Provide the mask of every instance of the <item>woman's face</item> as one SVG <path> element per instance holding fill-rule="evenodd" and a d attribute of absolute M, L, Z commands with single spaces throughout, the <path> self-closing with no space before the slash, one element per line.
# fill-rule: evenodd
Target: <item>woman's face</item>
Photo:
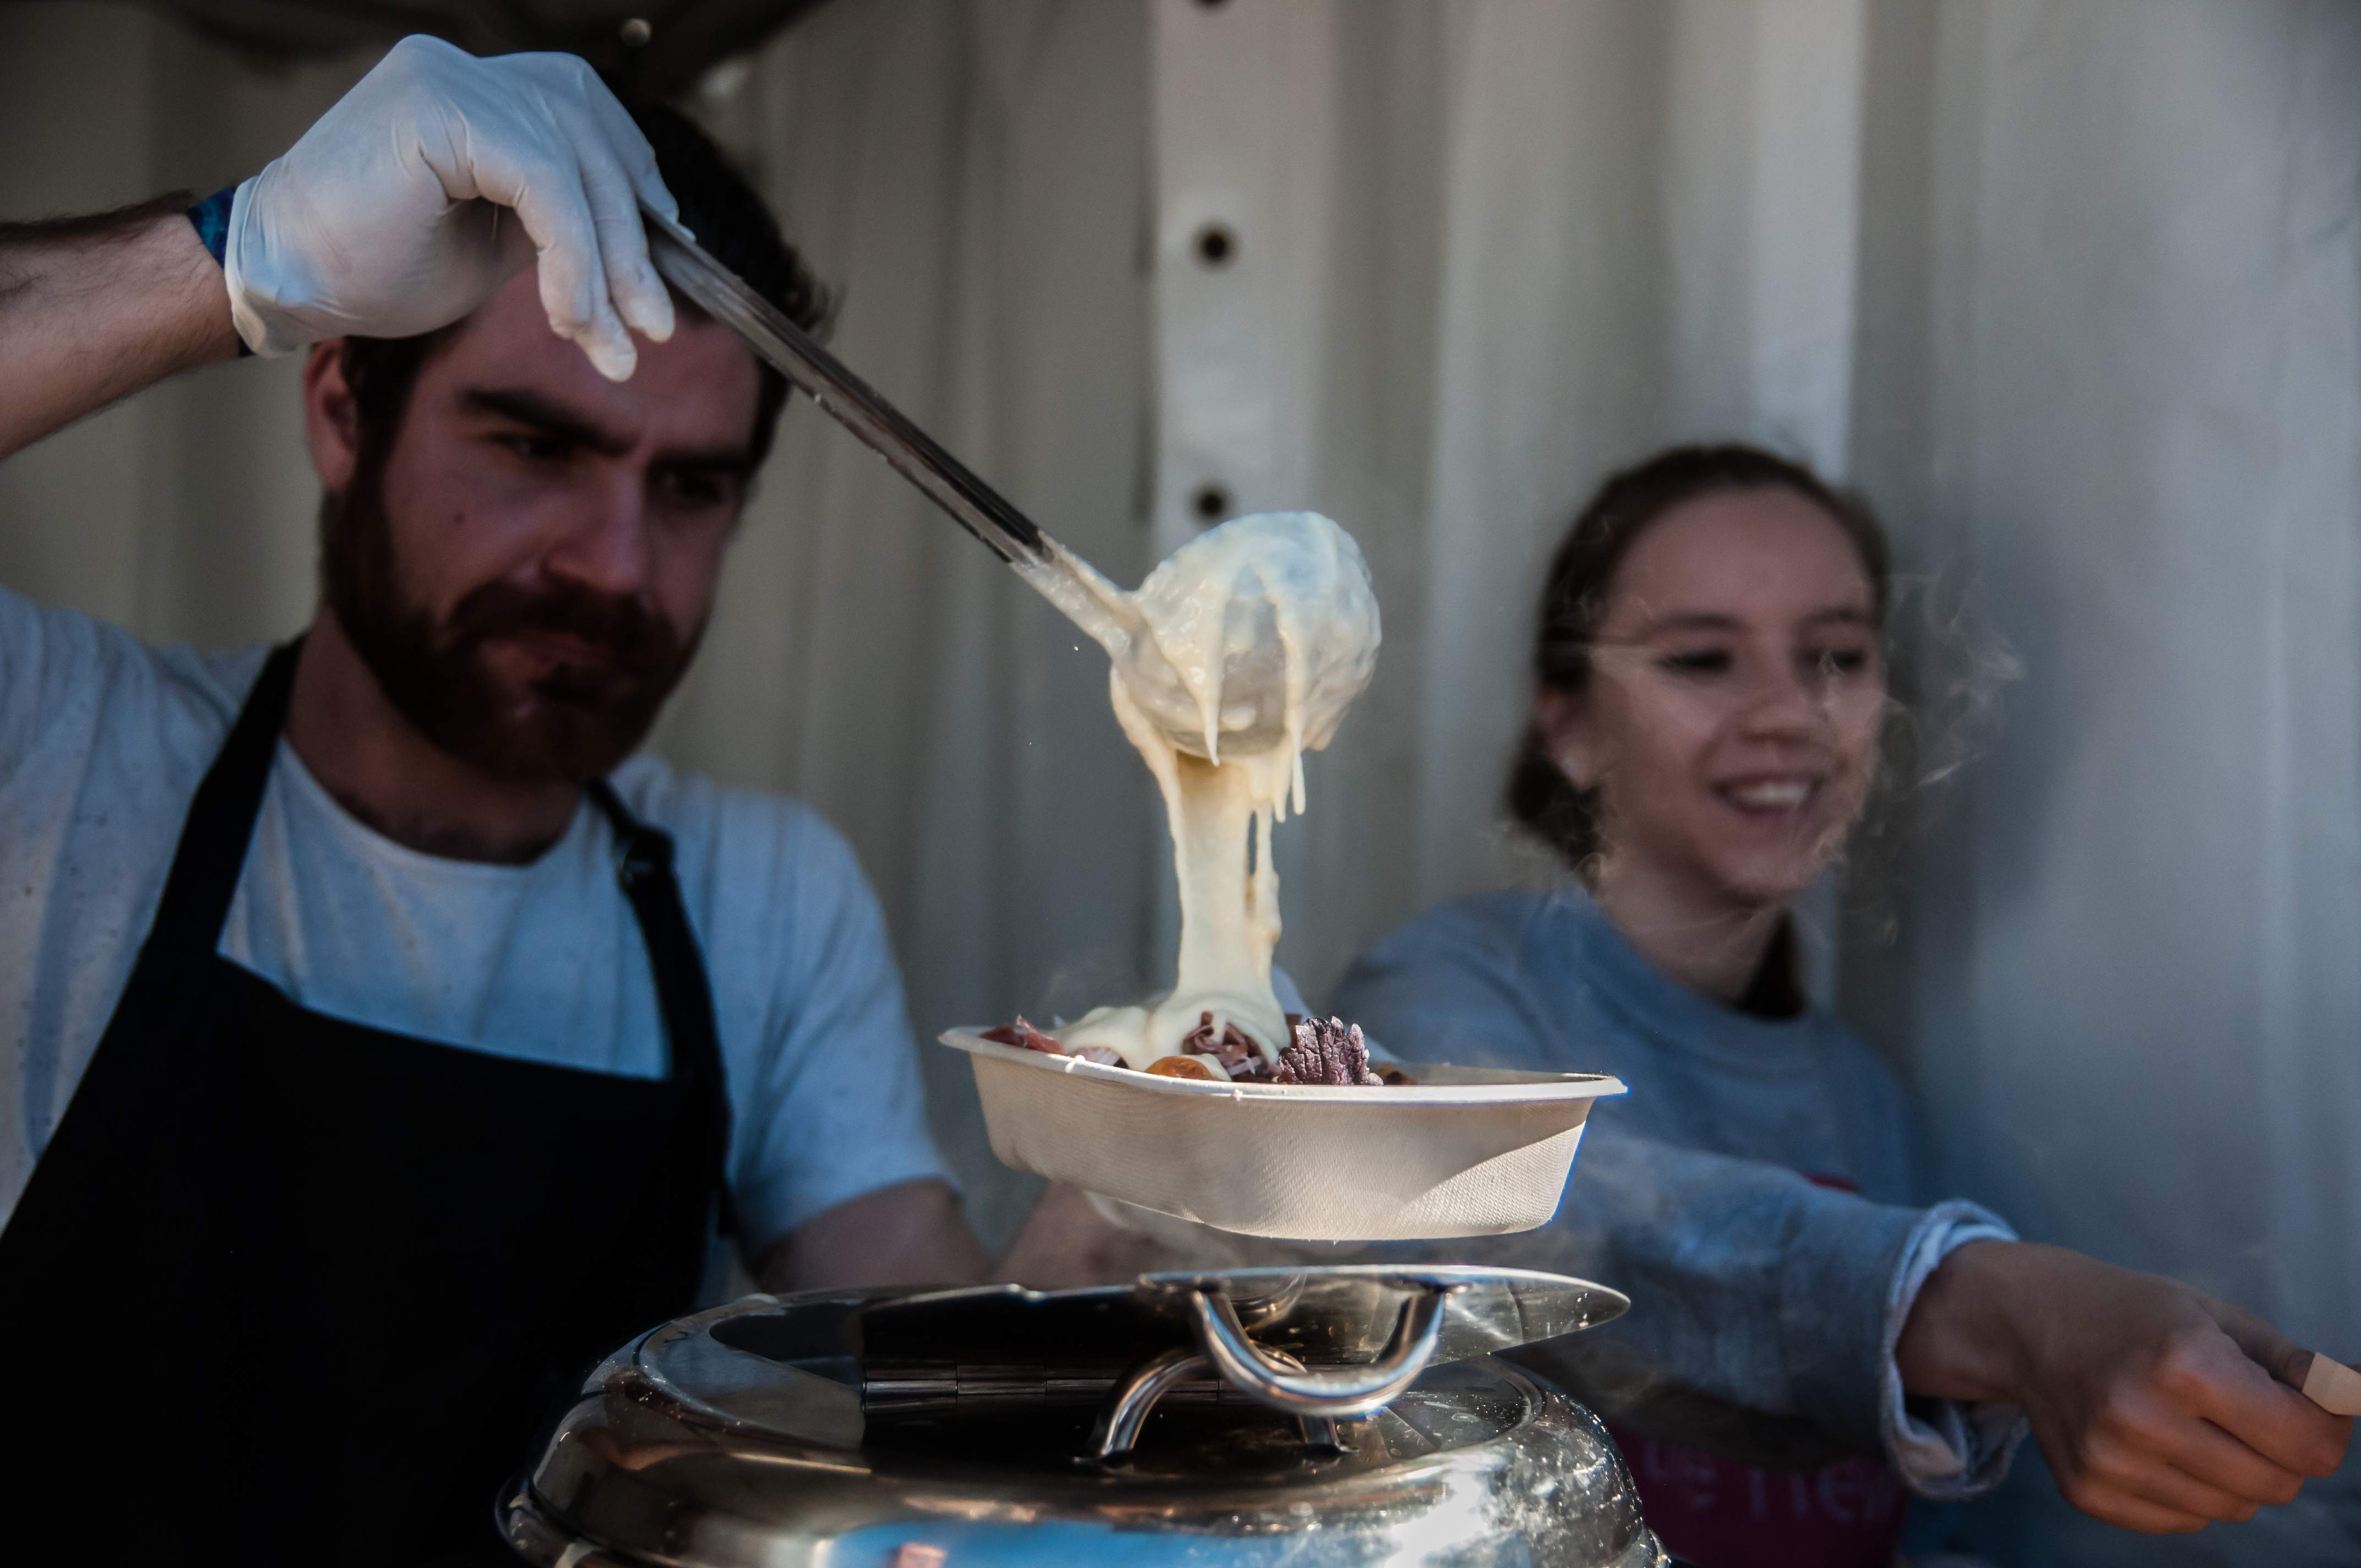
<path fill-rule="evenodd" d="M 1886 693 L 1872 587 L 1858 552 L 1817 504 L 1783 488 L 1714 493 L 1675 508 L 1643 529 L 1615 572 L 1584 693 L 1542 692 L 1536 710 L 1555 762 L 1577 785 L 1599 787 L 1606 878 L 1642 874 L 1721 901 L 1757 905 L 1785 901 L 1804 890 L 1839 849 L 1870 787 Z"/>

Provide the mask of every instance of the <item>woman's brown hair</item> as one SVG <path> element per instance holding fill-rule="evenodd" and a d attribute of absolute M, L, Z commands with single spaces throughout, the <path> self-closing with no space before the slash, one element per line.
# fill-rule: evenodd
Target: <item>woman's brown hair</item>
<path fill-rule="evenodd" d="M 1577 515 L 1552 561 L 1543 593 L 1532 672 L 1538 686 L 1573 696 L 1586 689 L 1590 671 L 1589 648 L 1609 605 L 1615 572 L 1633 543 L 1647 528 L 1679 506 L 1712 494 L 1774 488 L 1798 495 L 1824 510 L 1855 548 L 1871 584 L 1874 614 L 1882 627 L 1887 608 L 1890 550 L 1883 528 L 1864 499 L 1829 485 L 1807 467 L 1752 445 L 1724 444 L 1673 446 L 1609 477 Z M 1576 789 L 1552 758 L 1539 724 L 1529 719 L 1509 781 L 1505 801 L 1511 817 L 1582 871 L 1601 849 L 1598 788 Z"/>

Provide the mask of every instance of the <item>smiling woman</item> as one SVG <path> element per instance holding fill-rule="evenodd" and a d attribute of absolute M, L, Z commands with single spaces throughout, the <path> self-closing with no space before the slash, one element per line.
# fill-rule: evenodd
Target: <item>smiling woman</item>
<path fill-rule="evenodd" d="M 1885 716 L 1885 540 L 1868 510 L 1798 466 L 1751 447 L 1676 447 L 1610 478 L 1574 522 L 1543 591 L 1531 722 L 1508 791 L 1512 815 L 1565 857 L 1577 885 L 1469 900 L 1422 915 L 1364 958 L 1331 1001 L 1392 1048 L 1498 1068 L 1613 1072 L 1632 1092 L 1591 1135 L 1563 1205 L 1547 1266 L 1629 1288 L 1635 1310 L 1551 1367 L 1617 1426 L 1652 1524 L 1670 1552 L 1704 1568 L 1880 1568 L 1892 1562 L 1908 1493 L 1955 1499 L 1990 1489 L 2028 1423 L 2069 1500 L 2108 1521 L 2158 1532 L 2246 1517 L 2337 1464 L 2345 1431 L 2297 1395 L 2313 1358 L 2259 1321 L 2178 1283 L 2016 1240 L 1994 1214 L 1956 1200 L 1923 1208 L 1906 1099 L 1861 1039 L 1802 992 L 1792 905 L 1838 855 L 1870 792 Z"/>
<path fill-rule="evenodd" d="M 1804 891 L 1839 849 L 1868 793 L 1886 702 L 1882 632 L 1889 550 L 1874 515 L 1798 466 L 1750 447 L 1675 448 L 1609 481 L 1577 520 L 1554 560 L 1543 597 L 1533 715 L 1509 788 L 1511 813 L 1575 865 L 1633 941 L 1677 979 L 1728 1002 L 1761 974 L 1778 981 L 1787 966 L 1763 964 L 1767 947 L 1786 928 L 1786 903 Z"/>
<path fill-rule="evenodd" d="M 1568 1190 L 1566 1214 L 1616 1210 L 1587 1180 L 1635 1190 L 1645 1226 L 1726 1291 L 1773 1234 L 1789 1257 L 1814 1256 L 1821 1245 L 1774 1216 L 1776 1201 L 1708 1196 L 1678 1165 L 1641 1152 L 1657 1146 L 1758 1162 L 1762 1181 L 1795 1183 L 1802 1206 L 1845 1201 L 1795 1180 L 1897 1205 L 1916 1199 L 1905 1101 L 1861 1042 L 1803 995 L 1791 905 L 1838 854 L 1870 791 L 1887 702 L 1883 646 L 1888 547 L 1873 514 L 1803 467 L 1752 447 L 1675 447 L 1609 479 L 1572 524 L 1543 587 L 1531 721 L 1512 771 L 1507 804 L 1519 822 L 1558 851 L 1581 884 L 1549 895 L 1509 894 L 1433 912 L 1376 948 L 1337 997 L 1393 1048 L 1451 1049 L 1488 1065 L 1614 1071 L 1634 1092 L 1598 1130 L 1606 1158 Z M 1948 1445 L 1916 1442 L 1908 1422 L 1878 1413 L 1886 1459 L 1860 1454 L 1815 1470 L 1755 1470 L 1611 1383 L 1584 1390 L 1615 1421 L 1652 1522 L 1671 1552 L 1699 1563 L 1884 1564 L 1893 1557 L 1910 1482 L 1942 1494 L 1988 1485 L 2008 1445 L 2004 1413 L 1957 1420 Z M 1901 1225 L 1920 1276 L 1950 1247 L 2007 1232 L 1968 1205 L 1945 1205 L 1919 1219 L 1888 1208 L 1807 1270 L 1822 1281 L 1817 1310 L 1838 1321 L 1824 1266 L 1886 1274 Z M 1676 1300 L 1702 1301 L 1701 1279 L 1667 1279 L 1642 1245 L 1592 1260 L 1603 1277 L 1638 1285 L 1635 1334 L 1661 1332 Z M 1631 1341 L 1602 1349 L 1654 1365 L 1646 1381 L 1678 1385 L 1687 1374 L 1661 1344 Z M 1765 1381 L 1738 1402 L 1835 1425 L 1827 1404 L 1791 1411 Z M 1740 1310 L 1750 1320 L 1781 1320 L 1788 1308 L 1770 1300 Z M 1809 1360 L 1783 1340 L 1773 1355 L 1795 1374 Z M 1715 1354 L 1741 1354 L 1726 1330 Z"/>

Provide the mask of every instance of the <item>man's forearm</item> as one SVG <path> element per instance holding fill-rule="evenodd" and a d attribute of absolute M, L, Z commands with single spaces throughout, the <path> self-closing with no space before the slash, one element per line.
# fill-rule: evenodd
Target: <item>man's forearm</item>
<path fill-rule="evenodd" d="M 93 217 L 0 226 L 0 458 L 76 420 L 172 374 L 233 356 L 238 348 L 223 274 L 187 218 L 181 198 Z"/>
<path fill-rule="evenodd" d="M 935 1286 L 979 1283 L 988 1272 L 988 1259 L 964 1221 L 957 1193 L 941 1179 L 921 1179 L 880 1189 L 842 1202 L 807 1221 L 772 1248 L 757 1267 L 757 1278 L 765 1291 L 781 1292 L 823 1288 L 848 1288 L 885 1285 Z"/>

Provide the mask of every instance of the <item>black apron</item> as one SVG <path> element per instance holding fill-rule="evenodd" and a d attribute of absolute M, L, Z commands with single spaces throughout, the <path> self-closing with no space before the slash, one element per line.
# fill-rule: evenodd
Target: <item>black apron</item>
<path fill-rule="evenodd" d="M 313 1013 L 215 952 L 287 713 L 296 648 L 274 652 L 193 799 L 155 921 L 101 1043 L 0 1239 L 0 1416 L 12 1433 L 0 1466 L 0 1557 L 30 1563 L 36 1541 L 60 1550 L 60 1561 L 233 1561 L 252 1564 L 498 1561 L 491 1509 L 552 1405 L 602 1352 L 693 1304 L 719 1192 L 729 1113 L 706 973 L 672 873 L 670 838 L 632 819 L 603 782 L 590 786 L 618 840 L 619 882 L 645 939 L 670 1045 L 670 1076 L 657 1082 L 534 1063 L 404 1036 Z"/>

